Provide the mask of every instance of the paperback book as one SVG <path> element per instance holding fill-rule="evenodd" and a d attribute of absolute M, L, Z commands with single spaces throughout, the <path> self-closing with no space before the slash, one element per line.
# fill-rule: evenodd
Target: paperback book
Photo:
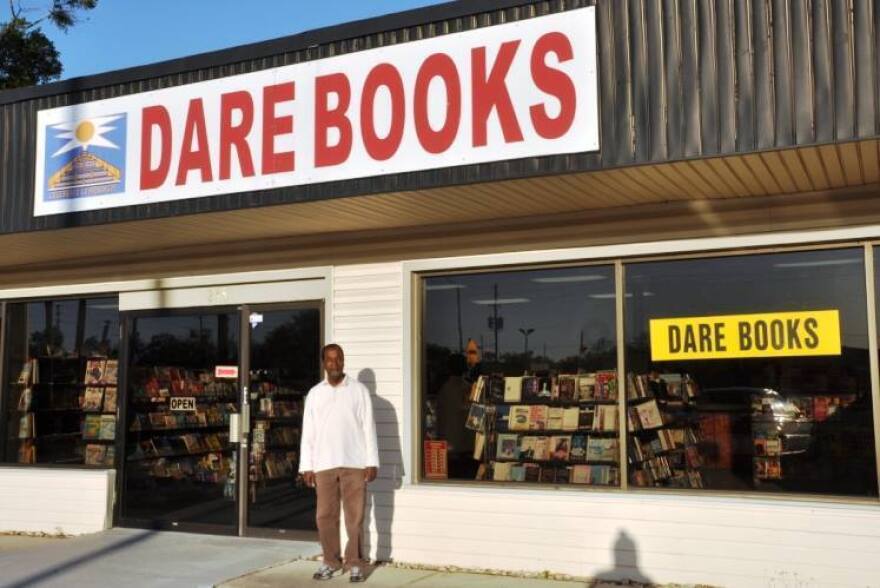
<path fill-rule="evenodd" d="M 104 391 L 102 388 L 94 387 L 87 387 L 84 394 L 82 407 L 85 412 L 101 412 L 102 408 Z"/>

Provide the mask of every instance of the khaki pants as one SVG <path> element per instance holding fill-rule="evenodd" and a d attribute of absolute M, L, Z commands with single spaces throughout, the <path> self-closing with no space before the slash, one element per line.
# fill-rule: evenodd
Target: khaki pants
<path fill-rule="evenodd" d="M 342 567 L 340 548 L 340 503 L 344 511 L 347 540 L 344 557 L 345 568 L 362 565 L 362 529 L 364 517 L 366 482 L 364 469 L 348 468 L 335 468 L 316 472 L 317 512 L 316 517 L 320 541 L 322 546 L 324 563 L 335 568 Z"/>

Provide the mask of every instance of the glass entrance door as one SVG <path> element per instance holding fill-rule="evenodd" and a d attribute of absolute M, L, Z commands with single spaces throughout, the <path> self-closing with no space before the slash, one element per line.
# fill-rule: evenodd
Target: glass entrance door
<path fill-rule="evenodd" d="M 123 366 L 125 432 L 118 521 L 128 526 L 271 536 L 315 536 L 315 491 L 302 485 L 298 477 L 300 435 L 305 394 L 321 377 L 322 303 L 135 312 L 126 314 Z M 230 421 L 242 416 L 239 439 L 230 438 Z"/>
<path fill-rule="evenodd" d="M 240 407 L 240 383 L 236 376 L 240 355 L 240 315 L 237 309 L 197 309 L 182 311 L 160 311 L 130 314 L 126 318 L 127 340 L 125 361 L 126 371 L 124 460 L 119 519 L 123 524 L 153 528 L 174 528 L 232 533 L 238 530 L 237 473 L 237 452 L 229 437 L 229 419 Z M 233 368 L 224 372 L 224 365 Z"/>
<path fill-rule="evenodd" d="M 301 534 L 315 531 L 315 492 L 298 482 L 299 445 L 305 394 L 321 379 L 320 350 L 322 342 L 322 313 L 320 303 L 283 307 L 252 307 L 247 309 L 249 329 L 248 399 L 250 420 L 248 446 L 247 535 Z"/>

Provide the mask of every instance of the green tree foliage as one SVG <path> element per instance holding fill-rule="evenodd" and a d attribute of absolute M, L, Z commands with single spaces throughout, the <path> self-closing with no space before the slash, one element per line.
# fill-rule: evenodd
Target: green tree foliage
<path fill-rule="evenodd" d="M 97 0 L 52 0 L 50 5 L 41 7 L 37 17 L 32 16 L 36 9 L 26 8 L 17 0 L 9 0 L 10 20 L 0 24 L 0 90 L 45 83 L 59 78 L 63 70 L 59 54 L 53 43 L 42 31 L 40 27 L 44 23 L 48 23 L 65 32 L 76 24 L 79 12 L 96 8 Z"/>

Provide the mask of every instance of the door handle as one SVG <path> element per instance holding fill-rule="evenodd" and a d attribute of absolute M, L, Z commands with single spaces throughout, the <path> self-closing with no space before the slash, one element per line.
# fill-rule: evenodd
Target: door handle
<path fill-rule="evenodd" d="M 229 443 L 240 443 L 241 439 L 241 415 L 236 413 L 229 413 Z"/>
<path fill-rule="evenodd" d="M 250 410 L 249 403 L 243 403 L 241 409 L 241 431 L 242 435 L 250 434 Z"/>

